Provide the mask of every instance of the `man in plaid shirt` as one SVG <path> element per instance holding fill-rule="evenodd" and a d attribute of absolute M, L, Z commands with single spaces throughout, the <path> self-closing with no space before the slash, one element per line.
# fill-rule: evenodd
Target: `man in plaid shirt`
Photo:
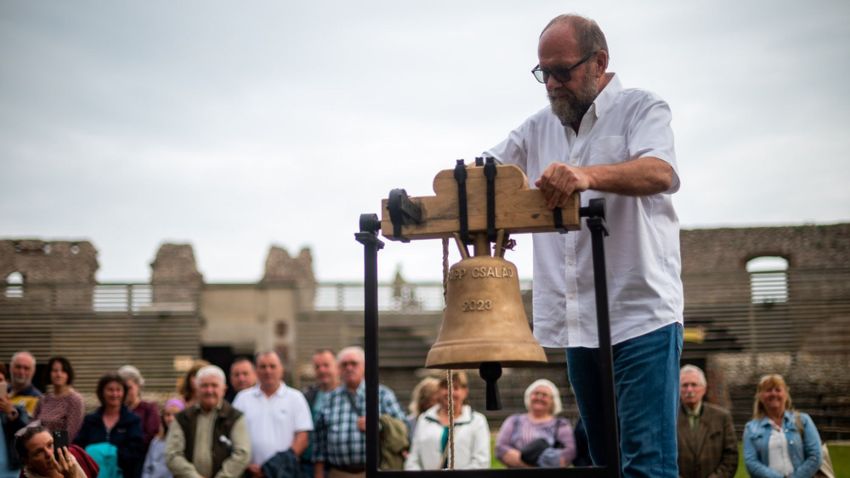
<path fill-rule="evenodd" d="M 344 478 L 365 476 L 366 449 L 365 434 L 365 383 L 363 379 L 365 371 L 365 353 L 361 347 L 346 347 L 338 353 L 337 358 L 342 384 L 327 396 L 324 407 L 320 413 L 315 425 L 316 440 L 314 478 Z M 379 389 L 379 414 L 387 414 L 404 421 L 404 414 L 392 390 L 380 384 Z"/>

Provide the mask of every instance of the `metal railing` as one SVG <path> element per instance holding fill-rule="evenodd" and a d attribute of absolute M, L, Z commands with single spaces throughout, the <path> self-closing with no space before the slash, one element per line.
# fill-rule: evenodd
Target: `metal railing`
<path fill-rule="evenodd" d="M 176 285 L 156 285 L 136 283 L 101 283 L 94 285 L 66 284 L 32 285 L 8 285 L 0 289 L 0 312 L 20 314 L 53 313 L 126 313 L 131 315 L 148 312 L 181 312 L 194 313 L 198 307 L 199 288 Z"/>
<path fill-rule="evenodd" d="M 385 311 L 415 313 L 422 312 L 437 312 L 442 311 L 445 305 L 443 294 L 443 285 L 438 281 L 399 284 L 395 283 L 378 283 L 378 302 L 379 310 Z M 327 283 L 318 283 L 316 291 L 314 306 L 315 310 L 324 311 L 362 311 L 364 307 L 364 285 L 360 282 L 331 282 Z M 520 280 L 520 289 L 526 291 L 531 289 L 531 280 Z"/>

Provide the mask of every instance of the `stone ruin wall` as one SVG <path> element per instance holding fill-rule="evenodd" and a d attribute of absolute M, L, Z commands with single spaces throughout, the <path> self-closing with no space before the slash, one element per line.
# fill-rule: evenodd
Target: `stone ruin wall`
<path fill-rule="evenodd" d="M 271 246 L 265 264 L 265 271 L 261 283 L 294 282 L 298 291 L 299 305 L 299 310 L 304 311 L 312 310 L 316 291 L 317 283 L 314 275 L 312 254 L 310 248 L 302 248 L 296 257 L 292 257 L 285 248 L 277 246 Z"/>
<path fill-rule="evenodd" d="M 192 246 L 188 244 L 176 244 L 166 243 L 161 245 L 151 266 L 151 284 L 153 288 L 153 302 L 159 304 L 173 304 L 192 303 L 196 302 L 203 284 L 203 277 L 197 267 Z"/>
<path fill-rule="evenodd" d="M 777 227 L 729 228 L 682 230 L 681 236 L 682 272 L 685 285 L 685 303 L 748 303 L 750 298 L 750 285 L 746 265 L 749 260 L 763 256 L 782 256 L 789 262 L 789 293 L 799 297 L 820 298 L 843 296 L 850 294 L 850 283 L 825 281 L 812 288 L 804 282 L 794 282 L 795 270 L 801 272 L 812 270 L 826 271 L 850 268 L 850 222 L 844 224 Z M 711 294 L 705 294 L 703 288 L 687 286 L 712 279 L 724 284 L 735 283 L 740 287 L 724 287 L 723 292 L 715 291 Z"/>
<path fill-rule="evenodd" d="M 96 248 L 88 241 L 46 241 L 35 239 L 0 240 L 0 276 L 5 282 L 12 273 L 21 274 L 23 289 L 20 293 L 7 288 L 0 296 L 0 303 L 22 305 L 29 307 L 46 308 L 62 307 L 75 309 L 82 308 L 91 309 L 94 289 L 96 282 L 95 275 L 99 267 Z"/>

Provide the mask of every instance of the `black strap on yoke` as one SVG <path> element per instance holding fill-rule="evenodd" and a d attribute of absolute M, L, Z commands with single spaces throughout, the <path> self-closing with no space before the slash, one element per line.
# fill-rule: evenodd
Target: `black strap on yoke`
<path fill-rule="evenodd" d="M 554 228 L 560 233 L 564 234 L 569 231 L 564 227 L 563 220 L 562 210 L 559 206 L 553 209 Z"/>
<path fill-rule="evenodd" d="M 393 236 L 403 242 L 410 242 L 407 238 L 402 235 L 402 226 L 408 224 L 418 224 L 422 222 L 422 214 L 421 207 L 417 204 L 411 201 L 404 189 L 392 189 L 389 195 L 387 207 L 388 207 L 390 218 L 393 225 Z"/>
<path fill-rule="evenodd" d="M 490 157 L 487 157 L 484 167 L 484 174 L 487 181 L 486 188 L 487 222 L 487 229 L 488 239 L 491 243 L 497 241 L 497 236 L 495 224 L 495 179 L 497 174 L 497 170 L 494 158 Z"/>
<path fill-rule="evenodd" d="M 458 207 L 460 227 L 460 232 L 461 240 L 466 244 L 472 243 L 469 234 L 468 223 L 467 200 L 466 182 L 467 174 L 463 159 L 457 159 L 454 171 L 454 177 L 457 183 L 458 191 Z"/>

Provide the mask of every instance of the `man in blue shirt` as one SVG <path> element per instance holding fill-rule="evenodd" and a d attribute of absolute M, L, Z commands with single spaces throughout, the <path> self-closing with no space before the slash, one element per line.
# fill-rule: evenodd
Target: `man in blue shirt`
<path fill-rule="evenodd" d="M 326 397 L 324 406 L 315 425 L 316 438 L 314 478 L 323 478 L 325 467 L 329 470 L 328 478 L 339 478 L 355 476 L 365 476 L 366 451 L 365 434 L 365 410 L 366 404 L 364 375 L 365 371 L 365 353 L 361 347 L 347 347 L 340 351 L 337 358 L 342 384 L 334 390 Z M 388 414 L 397 419 L 404 420 L 404 414 L 392 390 L 380 384 L 379 389 L 379 414 Z"/>

